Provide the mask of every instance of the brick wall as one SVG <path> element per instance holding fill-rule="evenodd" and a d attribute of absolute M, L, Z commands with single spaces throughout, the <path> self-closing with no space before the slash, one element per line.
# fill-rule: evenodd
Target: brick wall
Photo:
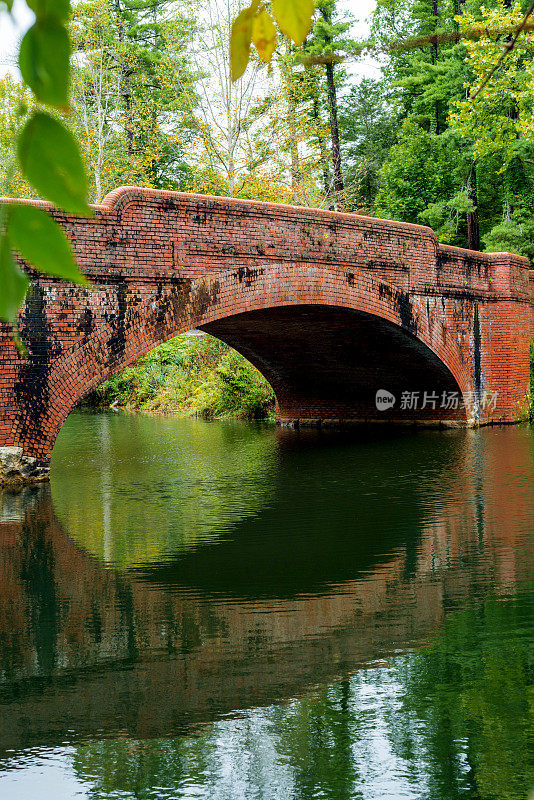
<path fill-rule="evenodd" d="M 235 346 L 263 371 L 277 392 L 279 421 L 307 423 L 365 420 L 466 424 L 516 421 L 523 407 L 530 374 L 528 346 L 534 327 L 528 261 L 508 254 L 480 254 L 438 244 L 432 231 L 425 227 L 311 209 L 125 187 L 110 193 L 91 220 L 72 218 L 51 210 L 71 238 L 79 264 L 93 283 L 93 292 L 35 275 L 19 324 L 30 355 L 23 360 L 13 346 L 7 325 L 0 329 L 0 446 L 17 445 L 46 465 L 58 431 L 71 410 L 87 392 L 171 336 L 199 326 Z M 462 396 L 458 408 L 421 408 L 424 392 Z M 396 398 L 396 407 L 378 413 L 374 400 L 377 388 L 390 390 Z M 418 408 L 399 408 L 404 391 L 419 396 Z M 488 393 L 496 393 L 491 407 L 482 402 Z"/>

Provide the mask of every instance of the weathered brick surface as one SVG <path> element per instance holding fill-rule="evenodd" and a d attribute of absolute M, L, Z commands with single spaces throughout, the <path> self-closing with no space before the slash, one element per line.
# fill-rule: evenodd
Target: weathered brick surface
<path fill-rule="evenodd" d="M 91 292 L 34 274 L 19 326 L 31 356 L 22 360 L 12 343 L 7 325 L 0 329 L 0 446 L 21 446 L 25 453 L 48 464 L 55 437 L 71 409 L 87 392 L 171 336 L 199 326 L 234 345 L 264 372 L 277 393 L 279 420 L 289 422 L 376 420 L 469 423 L 513 422 L 519 417 L 529 386 L 529 340 L 534 331 L 533 295 L 527 260 L 506 254 L 482 254 L 439 245 L 430 228 L 304 208 L 123 187 L 111 193 L 90 220 L 72 218 L 51 210 L 70 236 L 80 265 L 95 287 Z M 456 409 L 421 408 L 423 393 L 461 392 L 465 407 Z M 377 412 L 374 401 L 377 388 L 391 390 L 398 400 L 393 410 Z M 403 391 L 419 393 L 419 408 L 402 410 L 398 402 Z M 486 393 L 497 393 L 495 407 L 483 406 Z"/>

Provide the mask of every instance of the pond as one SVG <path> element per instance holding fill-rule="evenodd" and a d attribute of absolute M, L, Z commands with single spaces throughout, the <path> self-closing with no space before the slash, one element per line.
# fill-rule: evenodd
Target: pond
<path fill-rule="evenodd" d="M 276 800 L 411 798 L 419 800 L 525 800 L 534 787 L 534 433 L 529 427 L 436 431 L 363 430 L 343 433 L 282 430 L 269 425 L 77 411 L 65 423 L 54 450 L 51 485 L 0 494 L 0 798 L 23 800 L 140 798 L 144 799 Z"/>

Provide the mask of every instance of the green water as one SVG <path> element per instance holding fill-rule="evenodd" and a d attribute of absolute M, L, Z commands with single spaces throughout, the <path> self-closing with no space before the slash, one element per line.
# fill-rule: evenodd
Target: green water
<path fill-rule="evenodd" d="M 62 429 L 53 456 L 51 486 L 0 495 L 0 796 L 1 800 L 116 799 L 303 800 L 328 799 L 526 800 L 534 786 L 534 433 L 527 427 L 473 431 L 423 432 L 298 433 L 265 426 L 82 412 L 72 415 Z"/>

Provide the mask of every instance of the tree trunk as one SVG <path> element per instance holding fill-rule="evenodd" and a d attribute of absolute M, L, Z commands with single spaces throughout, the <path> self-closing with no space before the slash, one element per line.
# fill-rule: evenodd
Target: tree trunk
<path fill-rule="evenodd" d="M 126 124 L 127 148 L 128 156 L 132 157 L 134 152 L 133 139 L 133 125 L 131 107 L 131 87 L 130 80 L 131 70 L 127 68 L 121 67 L 121 72 L 123 79 L 123 87 L 122 96 L 125 104 L 126 114 Z M 118 18 L 118 37 L 120 42 L 124 42 L 124 33 L 123 12 L 119 0 L 115 0 L 115 8 Z"/>
<path fill-rule="evenodd" d="M 339 129 L 337 113 L 337 100 L 334 79 L 334 71 L 332 63 L 327 63 L 326 67 L 330 121 L 332 148 L 332 155 L 334 175 L 334 186 L 336 201 L 336 210 L 342 210 L 344 205 L 344 183 L 342 171 L 340 142 L 339 135 Z"/>
<path fill-rule="evenodd" d="M 433 30 L 434 33 L 437 37 L 438 17 L 438 4 L 437 0 L 432 0 Z M 434 120 L 435 131 L 436 135 L 440 133 L 439 116 L 439 103 L 436 99 L 434 110 L 435 122 Z M 431 59 L 433 65 L 436 65 L 438 60 L 438 48 L 437 39 L 432 44 Z"/>
<path fill-rule="evenodd" d="M 129 158 L 133 156 L 134 152 L 133 124 L 131 104 L 131 89 L 130 78 L 131 72 L 127 67 L 123 74 L 124 79 L 123 98 L 125 103 L 126 115 L 127 150 Z"/>
<path fill-rule="evenodd" d="M 101 177 L 101 168 L 102 157 L 100 151 L 99 153 L 97 163 L 94 170 L 95 188 L 95 197 L 94 201 L 96 204 L 100 204 L 102 200 Z"/>
<path fill-rule="evenodd" d="M 468 186 L 468 193 L 469 199 L 473 202 L 474 208 L 473 212 L 468 212 L 467 217 L 468 241 L 468 248 L 472 250 L 480 250 L 480 242 L 479 219 L 478 209 L 477 188 L 476 165 L 473 160 Z"/>
<path fill-rule="evenodd" d="M 338 211 L 343 209 L 344 203 L 344 183 L 342 169 L 338 119 L 337 112 L 337 100 L 334 77 L 334 66 L 330 60 L 325 64 L 326 70 L 328 99 L 330 122 L 333 166 L 334 176 L 334 186 L 336 201 L 336 208 Z M 320 8 L 323 17 L 327 24 L 331 23 L 330 13 L 325 9 Z M 328 37 L 325 37 L 326 41 L 329 41 Z"/>
<path fill-rule="evenodd" d="M 503 214 L 503 220 L 509 223 L 513 210 L 511 202 L 510 179 L 510 174 L 508 169 L 507 169 L 504 176 L 504 191 Z"/>
<path fill-rule="evenodd" d="M 228 193 L 231 198 L 235 195 L 235 179 L 236 177 L 235 172 L 234 149 L 234 134 L 230 119 L 229 117 L 227 137 L 228 157 L 227 165 L 228 177 Z"/>
<path fill-rule="evenodd" d="M 320 154 L 320 160 L 322 168 L 325 197 L 330 210 L 334 210 L 331 203 L 330 180 L 330 175 L 328 161 L 327 149 L 321 131 L 321 122 L 319 110 L 319 102 L 317 98 L 314 98 L 313 103 L 313 115 L 317 128 L 317 136 Z"/>
<path fill-rule="evenodd" d="M 302 181 L 302 172 L 299 159 L 297 133 L 296 128 L 296 102 L 291 83 L 291 76 L 288 76 L 288 125 L 290 141 L 291 169 L 292 199 L 294 204 L 299 204 L 301 199 L 300 192 L 300 188 Z"/>

